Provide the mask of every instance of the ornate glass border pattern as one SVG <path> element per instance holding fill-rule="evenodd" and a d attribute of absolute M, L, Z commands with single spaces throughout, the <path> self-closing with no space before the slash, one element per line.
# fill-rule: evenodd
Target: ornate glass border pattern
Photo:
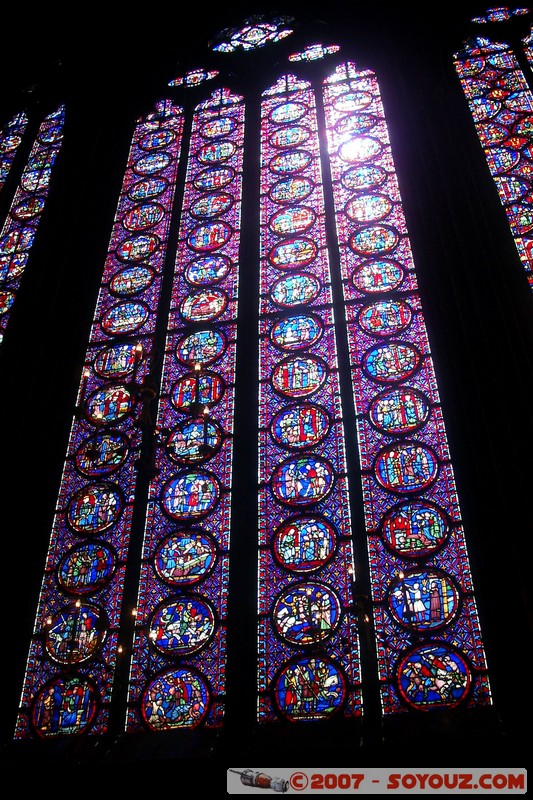
<path fill-rule="evenodd" d="M 150 371 L 155 323 L 183 129 L 181 109 L 162 101 L 135 128 L 106 260 L 78 395 L 78 405 L 71 430 L 29 656 L 15 738 L 37 737 L 48 739 L 64 735 L 101 734 L 107 730 L 112 683 L 119 650 L 119 627 L 136 480 L 136 466 L 142 435 L 143 394 Z"/>
<path fill-rule="evenodd" d="M 226 654 L 226 613 L 228 582 L 228 554 L 230 530 L 237 298 L 238 288 L 244 110 L 243 100 L 221 88 L 197 108 L 194 114 L 160 396 L 154 478 L 151 482 L 142 559 L 129 694 L 128 730 L 169 730 L 221 725 L 224 709 Z"/>
<path fill-rule="evenodd" d="M 307 83 L 287 74 L 263 94 L 261 133 L 261 256 L 260 281 L 259 508 L 258 658 L 259 720 L 265 722 L 281 718 L 292 722 L 361 714 L 359 647 L 352 597 L 353 559 L 343 427 L 328 257 L 325 236 L 325 213 L 314 93 Z"/>
<path fill-rule="evenodd" d="M 480 37 L 466 43 L 462 50 L 454 56 L 454 65 L 471 112 L 476 130 L 510 226 L 517 250 L 531 288 L 533 288 L 533 206 L 531 193 L 533 176 L 532 136 L 533 124 L 533 95 L 513 53 L 507 45 L 493 43 L 486 39 Z"/>
<path fill-rule="evenodd" d="M 64 107 L 62 106 L 45 118 L 41 124 L 12 202 L 11 207 L 0 234 L 0 344 L 3 339 L 8 323 L 11 308 L 16 297 L 48 195 L 53 166 L 62 145 L 64 121 Z M 6 147 L 17 142 L 25 123 L 22 117 L 9 137 L 2 135 L 1 144 Z"/>
<path fill-rule="evenodd" d="M 349 344 L 360 454 L 382 704 L 385 715 L 408 709 L 426 710 L 491 704 L 488 678 L 452 467 L 396 176 L 377 80 L 371 71 L 359 71 L 352 63 L 343 64 L 324 83 L 324 99 Z"/>

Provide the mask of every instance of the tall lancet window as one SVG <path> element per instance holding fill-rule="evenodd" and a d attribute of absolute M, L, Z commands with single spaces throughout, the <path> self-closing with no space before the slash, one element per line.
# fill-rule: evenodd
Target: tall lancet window
<path fill-rule="evenodd" d="M 194 113 L 165 352 L 156 434 L 155 473 L 150 488 L 139 590 L 130 685 L 128 729 L 157 731 L 221 725 L 224 709 L 226 661 L 226 629 L 231 501 L 236 335 L 244 125 L 243 99 L 219 88 Z"/>
<path fill-rule="evenodd" d="M 533 205 L 531 193 L 533 167 L 532 144 L 533 116 L 533 93 L 518 60 L 517 55 L 509 44 L 478 37 L 466 42 L 462 49 L 454 55 L 454 65 L 471 112 L 476 130 L 500 199 L 506 214 L 514 241 L 529 284 L 533 289 Z"/>
<path fill-rule="evenodd" d="M 12 164 L 15 158 L 27 127 L 28 123 L 28 118 L 26 112 L 21 112 L 13 117 L 0 131 L 0 190 L 3 188 L 11 169 Z"/>
<path fill-rule="evenodd" d="M 14 195 L 9 212 L 0 234 L 0 343 L 2 342 L 8 323 L 10 311 L 20 285 L 21 278 L 25 270 L 48 194 L 54 165 L 63 141 L 64 107 L 61 106 L 45 118 L 41 124 L 27 162 Z M 1 145 L 4 151 L 0 168 L 4 172 L 10 164 L 10 156 L 18 142 L 26 123 L 25 116 L 20 116 L 13 121 L 13 128 L 9 133 L 6 129 L 2 132 Z"/>
<path fill-rule="evenodd" d="M 31 644 L 16 732 L 17 739 L 36 736 L 46 739 L 88 732 L 101 735 L 108 729 L 113 678 L 122 645 L 120 634 L 123 592 L 128 556 L 138 460 L 142 443 L 146 396 L 150 398 L 150 375 L 155 326 L 182 135 L 182 117 L 180 109 L 165 101 L 136 125 L 112 233 L 78 393 L 78 406 L 72 424 Z M 34 166 L 37 184 L 46 165 Z"/>
<path fill-rule="evenodd" d="M 408 709 L 434 709 L 491 704 L 485 660 L 454 479 L 436 382 L 379 87 L 374 73 L 345 62 L 324 82 L 324 100 L 353 385 L 359 443 L 382 707 L 386 716 Z"/>
<path fill-rule="evenodd" d="M 278 715 L 292 721 L 325 719 L 341 712 L 348 717 L 361 713 L 359 650 L 352 595 L 353 561 L 346 461 L 326 228 L 315 95 L 309 84 L 288 74 L 263 93 L 261 132 L 261 208 L 259 449 L 259 720 L 270 721 Z"/>

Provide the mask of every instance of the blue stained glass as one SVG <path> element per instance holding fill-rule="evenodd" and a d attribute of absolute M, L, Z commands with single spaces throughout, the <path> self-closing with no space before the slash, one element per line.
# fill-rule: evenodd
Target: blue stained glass
<path fill-rule="evenodd" d="M 205 515 L 212 509 L 218 500 L 220 490 L 218 482 L 213 475 L 202 472 L 191 471 L 171 479 L 163 489 L 162 504 L 165 511 L 175 519 L 194 519 Z"/>
<path fill-rule="evenodd" d="M 284 350 L 300 349 L 304 347 L 309 347 L 316 343 L 322 334 L 323 329 L 321 323 L 317 318 L 307 315 L 302 314 L 285 318 L 279 322 L 272 328 L 271 337 L 274 344 Z"/>
<path fill-rule="evenodd" d="M 292 585 L 283 591 L 275 603 L 273 610 L 273 623 L 279 635 L 288 642 L 300 646 L 315 645 L 326 639 L 331 635 L 338 624 L 341 612 L 341 605 L 338 597 L 334 591 L 327 586 L 319 583 L 309 581 L 302 584 Z"/>
<path fill-rule="evenodd" d="M 203 532 L 193 530 L 176 534 L 162 541 L 155 556 L 154 566 L 159 577 L 166 582 L 177 586 L 194 584 L 202 580 L 214 565 L 216 558 L 216 547 L 212 538 Z"/>
<path fill-rule="evenodd" d="M 377 80 L 371 71 L 360 72 L 348 61 L 325 81 L 324 102 L 337 227 L 348 247 L 339 248 L 355 404 L 359 414 L 357 425 L 376 633 L 378 637 L 378 666 L 384 715 L 411 709 L 452 708 L 459 704 L 489 705 L 491 701 L 477 616 L 463 596 L 471 587 L 467 558 L 434 373 L 415 280 L 411 253 L 407 244 L 400 197 Z M 360 124 L 362 104 L 366 106 L 365 134 L 345 141 L 346 133 Z M 499 111 L 499 102 L 478 106 L 478 120 Z M 490 150 L 510 166 L 514 159 L 509 148 Z M 429 641 L 406 652 L 406 642 L 422 633 Z M 382 172 L 387 173 L 378 193 L 365 186 Z M 388 210 L 394 224 L 371 224 Z M 405 435 L 415 431 L 417 439 L 406 440 Z M 431 568 L 419 565 L 431 556 Z M 406 559 L 413 565 L 404 573 Z M 406 339 L 391 340 L 397 333 Z M 401 300 L 394 291 L 402 288 Z M 371 294 L 380 298 L 368 303 Z M 378 337 L 387 339 L 376 345 Z"/>
<path fill-rule="evenodd" d="M 183 728 L 187 729 L 194 728 L 202 722 L 208 710 L 209 694 L 207 683 L 193 670 L 177 668 L 169 671 L 151 681 L 144 693 L 141 702 L 141 711 L 143 718 L 151 730 L 157 731 Z"/>
<path fill-rule="evenodd" d="M 339 712 L 349 717 L 361 712 L 357 637 L 350 605 L 352 556 L 349 540 L 348 499 L 346 482 L 335 339 L 332 316 L 329 266 L 325 245 L 325 212 L 321 178 L 320 153 L 314 94 L 306 83 L 288 74 L 265 92 L 262 108 L 261 237 L 262 257 L 260 283 L 264 290 L 260 303 L 260 412 L 259 485 L 260 535 L 259 568 L 259 622 L 258 717 L 261 722 L 283 717 L 289 721 L 320 720 Z M 350 650 L 349 689 L 338 663 L 344 663 L 342 641 Z M 334 658 L 307 659 L 305 652 L 323 645 Z M 294 313 L 280 316 L 279 309 L 297 307 Z M 304 136 L 306 149 L 300 149 Z"/>
<path fill-rule="evenodd" d="M 233 403 L 235 379 L 241 190 L 244 123 L 244 101 L 221 88 L 194 109 L 178 247 L 174 267 L 171 303 L 157 422 L 161 434 L 155 444 L 156 469 L 149 490 L 155 506 L 146 518 L 129 691 L 128 731 L 184 729 L 221 726 L 224 716 L 226 653 L 226 616 L 231 508 Z M 182 591 L 194 586 L 194 594 Z"/>
<path fill-rule="evenodd" d="M 389 590 L 389 604 L 391 612 L 397 621 L 412 630 L 421 631 L 438 629 L 453 619 L 459 609 L 459 594 L 458 590 L 448 575 L 432 570 L 427 569 L 414 571 L 401 575 L 398 580 L 392 583 Z"/>
<path fill-rule="evenodd" d="M 533 218 L 530 192 L 521 177 L 531 172 L 531 111 L 533 107 L 533 95 L 515 54 L 506 46 L 500 45 L 501 52 L 494 56 L 489 55 L 495 47 L 489 40 L 479 38 L 473 43 L 466 43 L 462 51 L 454 55 L 454 65 L 473 118 L 475 128 L 507 217 L 518 254 L 529 284 L 533 289 L 533 252 L 529 235 Z M 519 119 L 511 136 L 507 128 L 497 127 L 496 116 L 499 121 Z M 474 75 L 471 67 L 474 48 L 475 52 L 487 57 L 476 60 L 477 69 Z M 519 197 L 524 198 L 519 210 L 510 203 Z M 532 63 L 531 47 L 525 47 L 527 59 Z"/>
<path fill-rule="evenodd" d="M 445 645 L 429 645 L 420 645 L 404 657 L 398 666 L 398 681 L 402 698 L 411 707 L 424 709 L 447 708 L 457 706 L 467 697 L 472 681 L 472 673 L 465 657 Z"/>
<path fill-rule="evenodd" d="M 201 598 L 190 595 L 182 595 L 178 600 L 164 605 L 154 614 L 150 624 L 149 638 L 155 648 L 164 652 L 164 654 L 187 655 L 203 647 L 212 635 L 215 627 L 214 610 Z"/>
<path fill-rule="evenodd" d="M 53 168 L 63 143 L 64 107 L 61 106 L 42 121 L 10 205 L 10 209 L 0 232 L 0 344 L 3 339 L 9 321 L 11 309 L 15 300 L 37 231 L 49 191 Z M 14 117 L 0 133 L 0 190 L 6 180 L 28 124 L 28 117 L 23 113 Z"/>
<path fill-rule="evenodd" d="M 320 658 L 304 658 L 285 667 L 276 684 L 276 703 L 285 716 L 292 720 L 304 719 L 309 720 L 327 719 L 340 709 L 344 703 L 346 692 L 345 680 L 339 669 L 330 661 Z"/>
<path fill-rule="evenodd" d="M 108 545 L 101 541 L 97 542 L 93 541 L 76 546 L 67 552 L 62 559 L 58 569 L 58 580 L 60 584 L 67 592 L 79 595 L 92 594 L 104 587 L 110 581 L 116 566 L 116 557 Z"/>
<path fill-rule="evenodd" d="M 315 571 L 329 561 L 334 554 L 337 541 L 337 534 L 332 524 L 323 518 L 299 516 L 288 520 L 282 524 L 275 534 L 274 541 L 274 552 L 280 564 L 289 570 L 300 573 L 305 573 Z"/>
<path fill-rule="evenodd" d="M 52 681 L 38 693 L 32 712 L 31 720 L 33 728 L 40 737 L 47 738 L 83 733 L 88 730 L 97 713 L 98 693 L 92 680 L 78 676 L 63 678 L 59 677 Z"/>
<path fill-rule="evenodd" d="M 119 647 L 125 566 L 128 556 L 137 468 L 142 432 L 135 417 L 131 381 L 143 382 L 147 374 L 153 343 L 153 321 L 157 308 L 180 150 L 183 121 L 181 110 L 168 101 L 136 122 L 102 277 L 74 415 L 49 548 L 48 563 L 53 567 L 40 595 L 15 738 L 91 735 L 103 735 L 108 731 L 110 703 Z M 40 141 L 61 142 L 60 118 L 50 123 Z M 30 184 L 39 185 L 51 163 L 34 161 Z M 131 228 L 150 226 L 150 231 L 124 239 L 125 224 Z M 138 303 L 117 302 L 117 295 L 126 297 L 135 293 Z M 32 212 L 32 204 L 18 205 L 24 216 Z M 152 176 L 139 180 L 136 168 Z M 146 147 L 158 147 L 157 153 L 147 154 Z M 157 204 L 143 202 L 157 195 Z M 73 604 L 72 595 L 84 600 Z M 136 338 L 124 338 L 129 331 Z"/>

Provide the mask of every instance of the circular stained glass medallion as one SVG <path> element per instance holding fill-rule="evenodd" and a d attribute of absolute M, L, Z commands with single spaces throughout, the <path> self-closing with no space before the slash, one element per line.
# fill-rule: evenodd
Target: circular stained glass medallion
<path fill-rule="evenodd" d="M 191 284 L 196 286 L 209 285 L 219 282 L 229 274 L 231 267 L 231 262 L 228 257 L 221 255 L 207 255 L 195 259 L 187 264 L 184 274 L 185 279 Z"/>
<path fill-rule="evenodd" d="M 367 351 L 363 357 L 363 366 L 369 377 L 379 382 L 388 383 L 406 379 L 418 369 L 421 359 L 418 350 L 411 344 L 399 342 L 392 342 L 380 345 Z"/>
<path fill-rule="evenodd" d="M 345 188 L 351 191 L 363 191 L 378 187 L 385 182 L 387 175 L 386 171 L 380 166 L 373 164 L 362 164 L 346 169 L 341 176 L 341 182 Z"/>
<path fill-rule="evenodd" d="M 273 147 L 282 148 L 295 147 L 305 143 L 311 134 L 308 127 L 292 125 L 293 126 L 286 126 L 274 131 L 269 138 L 270 143 Z"/>
<path fill-rule="evenodd" d="M 89 418 L 96 424 L 104 424 L 117 421 L 129 413 L 132 407 L 132 396 L 128 390 L 122 385 L 106 386 L 93 392 L 88 398 L 86 406 L 86 411 Z"/>
<path fill-rule="evenodd" d="M 325 640 L 332 634 L 339 623 L 341 615 L 341 605 L 337 594 L 330 588 L 320 583 L 309 581 L 298 585 L 292 584 L 280 594 L 274 604 L 272 611 L 273 626 L 281 638 L 292 645 L 298 646 L 315 645 Z"/>
<path fill-rule="evenodd" d="M 191 215 L 198 218 L 207 217 L 216 217 L 226 212 L 233 204 L 233 197 L 229 194 L 222 192 L 215 192 L 199 197 L 192 205 L 190 209 Z"/>
<path fill-rule="evenodd" d="M 195 464 L 200 463 L 213 456 L 219 449 L 223 439 L 222 431 L 219 425 L 204 414 L 200 417 L 193 420 L 187 419 L 179 423 L 169 436 L 167 442 L 167 451 L 170 457 L 179 463 L 188 464 Z"/>
<path fill-rule="evenodd" d="M 375 193 L 373 194 L 365 193 L 352 198 L 345 204 L 345 211 L 346 215 L 351 221 L 359 223 L 366 223 L 382 220 L 389 215 L 392 209 L 392 202 L 386 195 Z"/>
<path fill-rule="evenodd" d="M 108 625 L 107 618 L 103 610 L 93 605 L 88 605 L 80 602 L 63 608 L 51 620 L 46 630 L 45 646 L 50 658 L 62 664 L 74 665 L 85 662 L 98 652 L 105 638 Z"/>
<path fill-rule="evenodd" d="M 165 731 L 175 729 L 191 729 L 199 725 L 207 714 L 209 701 L 209 691 L 207 683 L 197 672 L 187 668 L 177 668 L 168 671 L 152 680 L 146 688 L 141 699 L 141 714 L 149 729 L 156 731 Z"/>
<path fill-rule="evenodd" d="M 329 431 L 329 417 L 325 410 L 319 406 L 308 403 L 304 403 L 280 410 L 275 416 L 270 427 L 272 435 L 276 442 L 284 447 L 298 449 L 313 446 L 322 441 Z"/>
<path fill-rule="evenodd" d="M 115 570 L 116 562 L 116 557 L 113 551 L 107 543 L 96 541 L 84 543 L 70 549 L 61 560 L 57 570 L 57 580 L 64 591 L 78 595 L 90 594 L 99 591 L 109 582 Z"/>
<path fill-rule="evenodd" d="M 153 234 L 148 234 L 144 233 L 125 239 L 116 249 L 117 258 L 122 261 L 129 261 L 136 262 L 144 260 L 154 253 L 159 246 L 160 242 L 159 238 Z"/>
<path fill-rule="evenodd" d="M 211 191 L 224 188 L 231 183 L 235 175 L 233 168 L 228 166 L 218 166 L 205 169 L 196 175 L 193 182 L 195 187 L 200 190 Z"/>
<path fill-rule="evenodd" d="M 285 240 L 279 243 L 272 248 L 269 254 L 269 260 L 272 265 L 281 269 L 294 269 L 306 266 L 312 262 L 316 257 L 318 252 L 318 248 L 315 242 L 311 239 L 304 237 L 293 237 Z"/>
<path fill-rule="evenodd" d="M 184 337 L 179 341 L 176 350 L 176 356 L 181 362 L 192 366 L 196 364 L 203 365 L 208 364 L 216 360 L 221 356 L 225 349 L 226 341 L 222 333 L 217 330 L 209 329 L 195 332 Z"/>
<path fill-rule="evenodd" d="M 430 502 L 423 500 L 417 501 L 413 500 L 399 504 L 393 508 L 386 514 L 382 526 L 383 537 L 385 542 L 391 550 L 402 557 L 412 559 L 426 556 L 434 553 L 443 545 L 447 538 L 450 530 L 450 524 L 444 511 Z"/>
<path fill-rule="evenodd" d="M 236 144 L 228 140 L 223 141 L 208 142 L 200 148 L 197 153 L 197 159 L 202 163 L 219 163 L 228 160 L 235 152 L 237 148 Z"/>
<path fill-rule="evenodd" d="M 143 303 L 127 302 L 122 302 L 107 310 L 103 316 L 101 324 L 104 331 L 110 335 L 117 335 L 130 333 L 139 329 L 148 318 L 149 314 L 148 309 Z"/>
<path fill-rule="evenodd" d="M 270 113 L 270 118 L 273 123 L 286 123 L 293 122 L 303 117 L 307 112 L 307 108 L 304 104 L 295 102 L 285 102 L 272 109 Z"/>
<path fill-rule="evenodd" d="M 323 330 L 322 322 L 317 317 L 301 314 L 286 317 L 274 325 L 271 331 L 271 340 L 278 347 L 283 350 L 296 350 L 313 346 L 321 337 Z"/>
<path fill-rule="evenodd" d="M 122 224 L 127 230 L 134 231 L 146 230 L 156 225 L 164 217 L 164 208 L 159 204 L 146 202 L 134 207 L 127 212 L 122 219 Z"/>
<path fill-rule="evenodd" d="M 272 232 L 279 236 L 293 235 L 306 232 L 312 227 L 316 219 L 316 214 L 313 209 L 306 206 L 285 206 L 272 215 L 269 221 L 269 227 Z"/>
<path fill-rule="evenodd" d="M 186 410 L 198 411 L 201 407 L 202 411 L 206 406 L 210 407 L 219 402 L 223 395 L 225 389 L 225 385 L 222 377 L 216 373 L 208 372 L 195 372 L 182 377 L 173 385 L 171 393 L 171 400 L 175 408 L 181 411 Z"/>
<path fill-rule="evenodd" d="M 273 541 L 273 548 L 276 559 L 281 565 L 292 572 L 301 573 L 308 573 L 320 568 L 329 561 L 335 551 L 336 543 L 336 532 L 332 524 L 325 519 L 317 516 L 293 517 L 285 522 L 276 530 Z"/>
<path fill-rule="evenodd" d="M 383 449 L 376 459 L 374 470 L 378 482 L 386 489 L 397 492 L 416 492 L 426 488 L 432 483 L 437 476 L 439 465 L 436 455 L 430 448 L 423 444 L 416 442 L 402 442 L 404 443 L 390 445 Z"/>
<path fill-rule="evenodd" d="M 115 274 L 110 282 L 109 288 L 114 295 L 130 296 L 147 288 L 152 282 L 155 274 L 151 268 L 145 265 L 135 265 L 126 267 Z"/>
<path fill-rule="evenodd" d="M 327 377 L 327 368 L 325 362 L 312 355 L 304 357 L 300 356 L 291 357 L 283 360 L 277 364 L 272 373 L 272 384 L 275 390 L 288 397 L 297 398 L 309 396 L 318 390 L 324 383 Z"/>
<path fill-rule="evenodd" d="M 346 686 L 345 679 L 340 670 L 334 663 L 327 659 L 310 657 L 298 659 L 289 663 L 283 667 L 275 683 L 274 689 L 276 705 L 282 714 L 292 720 L 319 720 L 329 718 L 342 707 L 346 696 Z"/>
<path fill-rule="evenodd" d="M 443 572 L 432 569 L 423 569 L 408 572 L 392 582 L 388 590 L 388 604 L 390 612 L 397 623 L 411 630 L 422 632 L 438 630 L 448 623 L 456 616 L 460 601 L 459 591 L 450 576 Z"/>
<path fill-rule="evenodd" d="M 375 255 L 377 256 L 391 252 L 397 246 L 400 236 L 398 231 L 394 228 L 382 225 L 375 225 L 361 228 L 350 236 L 349 245 L 353 251 L 365 256 Z"/>
<path fill-rule="evenodd" d="M 188 322 L 207 322 L 218 318 L 224 311 L 227 305 L 228 299 L 226 293 L 218 289 L 213 288 L 209 288 L 192 293 L 185 297 L 180 306 L 180 313 L 184 320 Z"/>
<path fill-rule="evenodd" d="M 443 708 L 454 708 L 463 702 L 468 696 L 472 681 L 472 672 L 465 656 L 453 648 L 443 643 L 430 643 L 417 646 L 399 661 L 396 672 L 396 679 L 398 690 L 405 703 L 412 708 L 423 710 L 429 710 Z"/>
<path fill-rule="evenodd" d="M 295 203 L 303 200 L 310 195 L 313 190 L 314 186 L 313 182 L 307 177 L 296 175 L 281 180 L 275 183 L 269 190 L 269 195 L 272 201 L 278 203 Z"/>
<path fill-rule="evenodd" d="M 96 715 L 100 698 L 96 687 L 91 679 L 81 676 L 66 676 L 53 679 L 39 690 L 36 696 L 31 715 L 32 726 L 39 736 L 43 738 L 49 738 L 68 735 L 80 735 L 89 729 Z"/>
<path fill-rule="evenodd" d="M 213 609 L 204 599 L 193 595 L 182 595 L 176 600 L 166 603 L 155 612 L 150 622 L 148 635 L 154 647 L 166 656 L 181 657 L 195 652 L 204 647 L 213 634 L 215 626 L 215 618 Z"/>
<path fill-rule="evenodd" d="M 334 102 L 335 109 L 339 111 L 350 112 L 363 110 L 369 106 L 372 102 L 372 93 L 365 91 L 356 90 L 354 91 L 347 91 L 337 97 Z"/>
<path fill-rule="evenodd" d="M 97 477 L 109 474 L 123 464 L 129 452 L 129 441 L 121 432 L 106 431 L 97 433 L 84 441 L 77 450 L 75 457 L 75 463 L 78 470 L 83 474 L 90 477 Z"/>
<path fill-rule="evenodd" d="M 403 281 L 404 275 L 403 269 L 398 262 L 390 259 L 378 259 L 362 263 L 355 271 L 352 276 L 352 280 L 355 287 L 360 290 L 369 294 L 391 291 L 399 287 Z"/>
<path fill-rule="evenodd" d="M 96 357 L 94 363 L 94 369 L 96 373 L 102 377 L 110 379 L 119 379 L 124 378 L 130 374 L 135 367 L 138 356 L 135 343 L 131 342 L 109 345 L 101 350 Z"/>
<path fill-rule="evenodd" d="M 235 118 L 227 116 L 228 117 L 216 117 L 210 120 L 204 121 L 202 127 L 202 136 L 210 138 L 217 138 L 231 133 L 237 128 L 237 122 Z"/>
<path fill-rule="evenodd" d="M 370 420 L 377 429 L 386 434 L 406 434 L 418 428 L 427 420 L 429 413 L 429 404 L 425 395 L 409 387 L 399 387 L 386 392 L 373 400 L 369 409 Z"/>
<path fill-rule="evenodd" d="M 169 146 L 176 138 L 176 134 L 173 130 L 159 128 L 159 129 L 151 131 L 145 134 L 140 141 L 139 145 L 142 149 L 149 150 L 154 150 Z"/>
<path fill-rule="evenodd" d="M 210 512 L 217 504 L 220 494 L 220 486 L 215 476 L 209 473 L 198 471 L 190 471 L 176 476 L 169 480 L 163 488 L 161 501 L 164 509 L 168 515 L 174 519 L 183 520 L 198 518 Z"/>
<path fill-rule="evenodd" d="M 331 464 L 324 459 L 313 455 L 290 458 L 278 465 L 272 476 L 272 492 L 279 501 L 289 505 L 304 506 L 322 501 L 332 489 L 334 481 L 334 474 Z"/>
<path fill-rule="evenodd" d="M 360 136 L 355 136 L 343 142 L 338 149 L 338 153 L 341 160 L 347 163 L 360 163 L 377 157 L 381 152 L 383 148 L 382 144 L 379 139 L 369 136 L 362 135 Z"/>
<path fill-rule="evenodd" d="M 165 169 L 171 162 L 171 156 L 167 153 L 152 152 L 138 159 L 133 166 L 133 171 L 139 175 L 152 175 Z"/>
<path fill-rule="evenodd" d="M 221 221 L 207 222 L 194 228 L 189 234 L 187 238 L 188 246 L 193 250 L 200 252 L 207 252 L 219 249 L 227 243 L 231 237 L 233 230 L 229 224 Z"/>
<path fill-rule="evenodd" d="M 278 305 L 286 308 L 309 303 L 317 297 L 320 291 L 321 287 L 319 280 L 314 276 L 307 273 L 299 272 L 284 276 L 276 281 L 273 286 L 270 295 L 271 299 Z"/>
<path fill-rule="evenodd" d="M 197 530 L 188 530 L 171 535 L 161 543 L 154 557 L 154 567 L 159 577 L 168 584 L 179 586 L 184 586 L 196 584 L 208 574 L 214 565 L 216 558 L 216 548 L 213 539 L 203 531 Z"/>
<path fill-rule="evenodd" d="M 401 300 L 379 300 L 363 308 L 358 317 L 358 321 L 362 329 L 369 334 L 376 336 L 387 336 L 396 334 L 408 327 L 412 319 L 412 312 L 410 306 L 405 302 Z"/>
<path fill-rule="evenodd" d="M 149 200 L 162 194 L 168 185 L 168 181 L 162 177 L 155 177 L 151 178 L 148 178 L 138 181 L 129 189 L 128 194 L 131 199 L 135 201 Z"/>
<path fill-rule="evenodd" d="M 45 204 L 45 198 L 37 196 L 32 196 L 25 199 L 14 207 L 11 212 L 12 216 L 19 220 L 24 220 L 24 221 L 33 219 L 41 213 Z"/>
<path fill-rule="evenodd" d="M 304 150 L 298 150 L 296 149 L 281 153 L 273 157 L 269 163 L 269 167 L 272 172 L 278 174 L 289 174 L 298 172 L 304 169 L 310 164 L 312 157 L 310 153 Z"/>
<path fill-rule="evenodd" d="M 87 484 L 72 495 L 67 508 L 67 519 L 73 530 L 80 534 L 89 535 L 103 531 L 113 525 L 119 517 L 122 509 L 122 498 L 118 487 L 112 484 L 105 483 Z"/>

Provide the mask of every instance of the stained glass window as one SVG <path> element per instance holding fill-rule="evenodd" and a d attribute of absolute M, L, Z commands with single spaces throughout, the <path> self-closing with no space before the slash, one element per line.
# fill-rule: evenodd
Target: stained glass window
<path fill-rule="evenodd" d="M 130 709 L 127 725 L 129 730 L 148 729 L 153 731 L 221 725 L 224 709 L 226 658 L 226 626 L 230 535 L 234 396 L 244 114 L 243 100 L 226 90 L 218 90 L 195 110 L 190 145 L 184 203 L 176 261 L 157 424 L 158 436 L 155 457 L 156 474 L 151 484 L 143 552 L 130 683 Z"/>
<path fill-rule="evenodd" d="M 337 45 L 328 45 L 316 44 L 305 48 L 303 51 L 289 55 L 288 59 L 293 62 L 304 61 L 312 61 L 324 58 L 324 56 L 338 52 L 341 48 Z"/>
<path fill-rule="evenodd" d="M 456 489 L 426 329 L 379 88 L 375 75 L 348 62 L 342 65 L 324 82 L 324 101 L 353 386 L 361 464 L 382 708 L 386 716 L 408 709 L 425 710 L 490 704 L 491 698 Z"/>
<path fill-rule="evenodd" d="M 64 108 L 60 107 L 45 118 L 41 124 L 38 133 L 14 196 L 9 213 L 0 232 L 0 343 L 3 339 L 8 323 L 10 310 L 16 297 L 22 276 L 25 270 L 48 194 L 54 163 L 60 150 L 63 139 Z M 3 151 L 0 167 L 2 173 L 9 168 L 12 155 L 15 151 L 27 122 L 23 114 L 14 119 L 8 130 L 3 130 L 0 146 Z"/>
<path fill-rule="evenodd" d="M 240 50 L 248 51 L 262 47 L 269 43 L 280 41 L 293 33 L 292 25 L 294 21 L 292 17 L 284 16 L 268 19 L 262 16 L 257 16 L 248 19 L 242 27 L 229 28 L 219 33 L 213 45 L 213 51 L 229 53 Z"/>
<path fill-rule="evenodd" d="M 28 124 L 28 118 L 25 112 L 21 112 L 13 117 L 0 131 L 0 191 L 3 187 L 7 178 Z"/>
<path fill-rule="evenodd" d="M 480 24 L 489 23 L 508 21 L 515 17 L 526 15 L 529 13 L 529 9 L 524 7 L 520 8 L 512 9 L 506 6 L 496 7 L 488 9 L 484 15 L 473 18 L 473 22 Z"/>
<path fill-rule="evenodd" d="M 257 635 L 251 677 L 255 718 L 263 728 L 304 729 L 308 722 L 361 723 L 376 683 L 383 716 L 490 706 L 492 701 L 461 514 L 433 362 L 378 81 L 374 73 L 339 58 L 340 46 L 313 44 L 288 54 L 291 72 L 242 94 L 217 70 L 192 68 L 167 86 L 199 97 L 185 107 L 166 99 L 137 121 L 110 239 L 77 395 L 15 732 L 18 739 L 106 734 L 119 722 L 127 735 L 173 732 L 193 750 L 203 734 L 218 736 L 239 696 L 229 697 L 231 601 L 254 606 L 243 615 Z M 479 132 L 515 232 L 519 232 L 524 260 L 529 257 L 529 96 L 507 50 L 478 44 L 461 62 Z M 235 466 L 249 465 L 235 411 L 256 346 L 259 353 L 257 393 L 247 398 L 245 427 L 254 424 L 254 525 L 236 518 Z M 224 31 L 210 45 L 220 60 L 274 45 L 294 32 L 292 17 L 254 18 Z M 23 253 L 28 219 L 28 247 L 36 226 L 29 212 L 40 209 L 42 173 L 50 164 L 43 156 L 25 182 L 37 195 L 17 199 L 21 228 L 9 254 Z M 231 573 L 237 559 L 254 578 L 247 596 Z M 254 335 L 243 347 L 243 285 Z M 327 57 L 340 65 L 321 83 L 329 64 L 309 64 Z"/>
<path fill-rule="evenodd" d="M 261 133 L 261 209 L 259 455 L 259 700 L 259 718 L 262 723 L 281 717 L 291 721 L 324 719 L 340 713 L 350 716 L 361 714 L 358 638 L 351 591 L 354 571 L 342 415 L 338 379 L 338 360 L 333 320 L 331 284 L 325 228 L 325 208 L 320 165 L 320 153 L 314 92 L 307 83 L 287 74 L 263 94 Z"/>
<path fill-rule="evenodd" d="M 533 109 L 533 95 L 514 54 L 508 45 L 492 42 L 484 38 L 478 37 L 468 43 L 455 56 L 454 64 L 472 115 L 477 133 L 508 220 L 515 244 L 529 283 L 533 289 L 533 207 L 531 201 L 531 185 L 533 170 L 533 161 L 531 156 Z"/>
<path fill-rule="evenodd" d="M 161 103 L 136 125 L 112 233 L 78 393 L 78 409 L 73 419 L 26 672 L 16 736 L 21 739 L 33 735 L 46 739 L 72 734 L 103 734 L 108 728 L 113 677 L 122 643 L 119 632 L 139 454 L 142 442 L 145 392 L 150 390 L 155 322 L 161 291 L 162 277 L 183 127 L 181 110 L 167 101 Z M 31 186 L 43 180 L 43 170 L 49 163 L 47 159 L 36 171 Z M 55 141 L 54 129 L 48 127 L 43 135 Z"/>

